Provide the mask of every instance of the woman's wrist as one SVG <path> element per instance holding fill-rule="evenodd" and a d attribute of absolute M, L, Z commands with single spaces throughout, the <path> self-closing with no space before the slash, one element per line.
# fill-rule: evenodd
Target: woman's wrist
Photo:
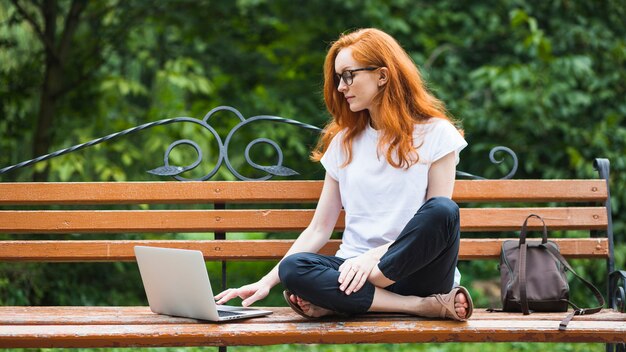
<path fill-rule="evenodd" d="M 269 286 L 270 289 L 279 283 L 280 281 L 277 274 L 276 275 L 273 271 L 262 277 L 259 281 L 259 283 Z"/>
<path fill-rule="evenodd" d="M 366 255 L 370 257 L 377 262 L 379 262 L 382 257 L 386 252 L 388 248 L 388 246 L 382 246 L 375 248 L 371 249 L 364 253 Z"/>
<path fill-rule="evenodd" d="M 368 258 L 377 262 L 379 261 L 382 256 L 382 254 L 379 254 L 377 250 L 377 248 L 373 249 L 371 249 L 364 253 L 362 255 Z"/>

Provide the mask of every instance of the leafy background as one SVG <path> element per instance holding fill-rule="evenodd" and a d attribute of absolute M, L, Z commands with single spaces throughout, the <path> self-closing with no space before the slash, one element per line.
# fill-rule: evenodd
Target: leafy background
<path fill-rule="evenodd" d="M 235 107 L 246 117 L 264 114 L 281 116 L 321 127 L 329 118 L 322 101 L 322 65 L 326 48 L 341 32 L 362 27 L 379 27 L 396 37 L 421 69 L 432 91 L 446 103 L 450 112 L 460 121 L 470 146 L 462 153 L 461 170 L 495 179 L 507 172 L 511 162 L 493 166 L 486 157 L 490 148 L 501 144 L 514 149 L 521 161 L 515 178 L 597 178 L 592 164 L 595 157 L 610 158 L 612 169 L 610 181 L 618 268 L 625 268 L 626 192 L 626 25 L 626 4 L 622 1 L 577 1 L 483 0 L 479 1 L 339 0 L 315 1 L 269 0 L 204 1 L 103 1 L 1 0 L 0 9 L 0 168 L 151 121 L 178 116 L 201 118 L 210 110 L 223 104 Z M 214 167 L 218 145 L 206 131 L 189 124 L 176 124 L 136 134 L 0 176 L 0 181 L 123 181 L 162 180 L 144 171 L 162 165 L 163 155 L 170 143 L 182 138 L 198 141 L 205 155 L 205 162 L 187 177 L 201 177 Z M 126 263 L 76 264 L 4 264 L 0 264 L 0 304 L 47 305 L 124 305 L 145 304 L 135 265 Z M 235 141 L 240 151 L 232 151 L 232 163 L 247 176 L 261 176 L 244 165 L 243 148 L 252 138 L 265 137 L 278 141 L 285 155 L 285 165 L 299 171 L 302 179 L 320 179 L 324 174 L 319 165 L 304 161 L 317 135 L 293 127 L 261 123 L 242 130 Z M 464 280 L 483 307 L 494 303 L 495 267 L 494 262 L 461 263 Z M 257 280 L 272 264 L 229 263 L 230 286 Z M 599 285 L 606 285 L 604 263 L 573 262 L 579 271 Z M 170 155 L 170 163 L 184 166 L 196 160 L 194 150 L 180 147 Z M 237 121 L 232 114 L 224 113 L 212 118 L 212 123 L 224 136 Z M 274 163 L 275 153 L 269 148 L 254 149 L 252 158 Z M 468 345 L 448 344 L 422 347 L 427 349 L 462 350 Z M 168 234 L 172 238 L 207 238 L 211 234 Z M 561 349 L 603 349 L 598 345 L 564 345 Z M 263 305 L 283 305 L 276 291 Z M 234 179 L 228 170 L 222 167 L 214 179 Z M 533 348 L 523 344 L 506 344 L 490 349 Z M 214 277 L 219 277 L 219 263 L 208 263 Z M 121 234 L 116 238 L 157 237 Z M 377 346 L 395 350 L 402 347 Z"/>

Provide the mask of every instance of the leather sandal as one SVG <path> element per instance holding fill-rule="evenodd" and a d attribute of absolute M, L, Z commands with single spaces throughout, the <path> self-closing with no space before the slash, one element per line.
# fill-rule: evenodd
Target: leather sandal
<path fill-rule="evenodd" d="M 306 315 L 299 305 L 291 301 L 290 296 L 293 294 L 289 291 L 284 289 L 283 294 L 283 295 L 286 301 L 292 309 L 293 310 L 300 315 L 308 319 L 313 320 L 317 319 L 317 318 Z"/>
<path fill-rule="evenodd" d="M 313 320 L 323 319 L 329 317 L 338 317 L 347 318 L 352 316 L 347 313 L 338 312 L 334 312 L 330 314 L 317 317 L 307 315 L 301 308 L 298 304 L 292 302 L 289 297 L 294 294 L 287 290 L 283 290 L 283 295 L 286 301 L 293 310 L 300 315 L 308 319 Z"/>
<path fill-rule="evenodd" d="M 462 286 L 454 287 L 448 294 L 434 294 L 424 298 L 423 307 L 422 311 L 418 315 L 426 317 L 446 318 L 461 321 L 465 321 L 470 318 L 473 312 L 473 302 L 467 289 Z M 456 295 L 462 292 L 466 298 L 468 306 L 466 309 L 466 313 L 465 318 L 461 318 L 456 312 L 454 304 Z"/>

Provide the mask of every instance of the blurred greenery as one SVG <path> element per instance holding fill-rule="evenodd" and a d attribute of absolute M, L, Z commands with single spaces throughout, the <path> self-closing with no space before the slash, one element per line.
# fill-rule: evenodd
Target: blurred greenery
<path fill-rule="evenodd" d="M 460 120 L 470 146 L 463 153 L 459 170 L 497 179 L 509 171 L 510 160 L 495 166 L 486 157 L 492 146 L 505 145 L 516 151 L 521 163 L 515 178 L 595 178 L 593 159 L 602 156 L 612 161 L 611 185 L 617 268 L 626 268 L 626 99 L 626 2 L 615 0 L 602 1 L 562 0 L 547 1 L 509 0 L 454 1 L 360 0 L 294 1 L 290 0 L 154 1 L 143 0 L 57 1 L 1 0 L 0 11 L 0 168 L 159 119 L 183 116 L 200 118 L 219 105 L 235 106 L 245 117 L 273 114 L 322 127 L 328 119 L 321 95 L 323 61 L 328 44 L 344 31 L 362 27 L 378 27 L 395 36 L 419 66 L 434 93 L 446 103 L 450 112 Z M 120 181 L 163 180 L 144 171 L 163 165 L 163 156 L 170 143 L 183 138 L 198 142 L 205 157 L 200 167 L 182 176 L 196 178 L 208 174 L 217 161 L 218 145 L 212 134 L 196 124 L 176 123 L 127 136 L 0 176 L 2 182 L 37 180 L 62 181 Z M 0 263 L 0 304 L 70 304 L 123 305 L 146 304 L 134 263 L 62 264 L 30 264 Z M 284 165 L 302 173 L 296 179 L 321 179 L 324 172 L 318 164 L 305 161 L 317 134 L 284 124 L 265 122 L 246 126 L 234 136 L 230 159 L 237 171 L 251 178 L 264 175 L 246 165 L 243 150 L 252 139 L 263 137 L 277 141 L 285 156 Z M 494 261 L 460 263 L 463 279 L 483 307 L 495 304 L 493 290 L 498 285 Z M 228 263 L 229 285 L 234 286 L 259 279 L 273 263 Z M 605 263 L 573 261 L 578 271 L 599 285 L 605 285 Z M 238 121 L 235 115 L 224 111 L 209 120 L 223 138 Z M 197 157 L 190 147 L 177 147 L 168 158 L 172 165 L 190 165 Z M 276 164 L 276 153 L 268 146 L 254 146 L 251 158 L 264 165 Z M 235 177 L 223 166 L 213 179 L 231 180 Z M 468 347 L 451 344 L 424 349 L 458 351 Z M 261 305 L 283 305 L 277 291 Z M 213 277 L 219 279 L 219 263 L 208 263 Z M 583 289 L 576 289 L 578 300 L 586 301 Z M 384 349 L 399 350 L 405 347 L 385 345 Z M 580 345 L 561 345 L 573 351 Z M 309 350 L 327 350 L 313 345 Z"/>

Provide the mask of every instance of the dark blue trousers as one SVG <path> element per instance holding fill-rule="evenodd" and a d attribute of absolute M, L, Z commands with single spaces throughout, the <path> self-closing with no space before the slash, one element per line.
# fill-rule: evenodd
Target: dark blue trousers
<path fill-rule="evenodd" d="M 460 228 L 459 209 L 456 203 L 446 197 L 434 197 L 424 203 L 381 259 L 378 266 L 382 273 L 396 283 L 384 289 L 403 295 L 413 295 L 423 297 L 433 294 L 449 292 L 453 288 L 455 269 L 457 264 L 460 239 Z M 339 273 L 338 269 L 345 260 L 335 256 L 326 256 L 314 253 L 296 253 L 285 258 L 279 265 L 279 277 L 286 289 L 315 305 L 341 313 L 356 314 L 367 312 L 372 303 L 375 286 L 367 281 L 359 291 L 347 295 L 340 290 L 338 281 Z"/>

